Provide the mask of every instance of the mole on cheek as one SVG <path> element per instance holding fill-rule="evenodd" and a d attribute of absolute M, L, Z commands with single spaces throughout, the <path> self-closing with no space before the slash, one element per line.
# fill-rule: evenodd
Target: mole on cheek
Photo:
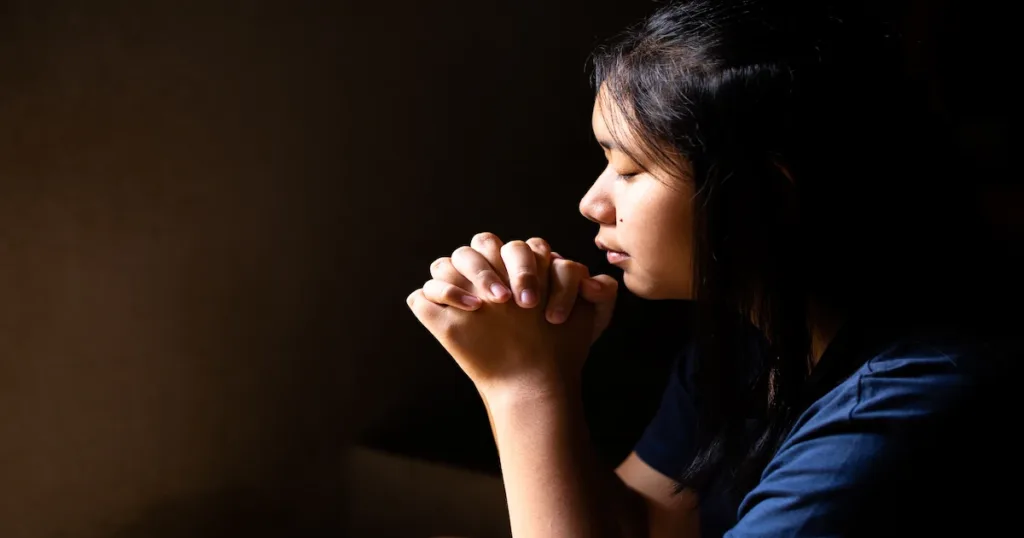
<path fill-rule="evenodd" d="M 620 223 L 624 221 L 623 220 L 621 217 L 619 220 Z"/>

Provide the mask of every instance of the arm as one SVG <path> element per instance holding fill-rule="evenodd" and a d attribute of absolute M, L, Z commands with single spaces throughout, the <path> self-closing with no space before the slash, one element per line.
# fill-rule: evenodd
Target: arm
<path fill-rule="evenodd" d="M 673 481 L 648 466 L 634 454 L 627 458 L 615 473 L 601 467 L 590 446 L 577 388 L 559 387 L 541 391 L 504 389 L 487 397 L 501 462 L 513 536 L 573 536 L 683 537 L 699 535 L 695 496 L 687 490 L 676 496 Z"/>
<path fill-rule="evenodd" d="M 530 383 L 541 373 L 562 372 L 544 379 L 571 379 L 577 382 L 587 348 L 607 325 L 616 299 L 617 282 L 606 274 L 587 279 L 588 269 L 554 254 L 541 239 L 503 244 L 492 234 L 477 234 L 470 247 L 457 250 L 451 259 L 441 258 L 430 267 L 434 279 L 408 297 L 410 308 L 460 365 L 477 386 L 488 413 L 504 475 L 510 514 L 516 535 L 581 535 L 648 536 L 648 514 L 652 522 L 673 503 L 673 483 L 635 458 L 622 468 L 622 480 L 598 464 L 590 448 L 577 387 Z M 512 297 L 519 297 L 525 287 L 547 282 L 550 266 L 550 290 L 541 289 L 541 305 L 548 296 L 546 313 L 518 307 L 504 299 L 481 306 L 480 301 L 496 285 L 502 285 L 502 275 L 512 275 Z M 577 293 L 591 306 L 576 314 Z M 661 420 L 664 431 L 676 430 L 675 420 Z M 654 443 L 671 452 L 683 453 L 672 448 L 677 438 L 667 443 Z M 653 498 L 660 500 L 656 509 L 646 508 Z M 632 489 L 626 487 L 625 483 L 645 486 Z M 670 418 L 683 418 L 675 411 Z"/>
<path fill-rule="evenodd" d="M 683 538 L 700 536 L 700 524 L 696 493 L 688 489 L 676 494 L 676 481 L 668 477 L 678 474 L 680 466 L 688 460 L 688 454 L 692 451 L 691 432 L 696 416 L 684 379 L 683 365 L 690 365 L 688 350 L 674 363 L 658 412 L 653 418 L 635 449 L 615 470 L 614 474 L 600 465 L 591 467 L 591 472 L 601 476 L 605 492 L 604 496 L 614 508 L 617 521 L 625 536 L 640 536 L 654 538 Z M 493 413 L 483 392 L 481 392 L 491 423 L 492 433 L 496 433 Z M 581 450 L 590 451 L 590 446 L 583 442 Z M 575 418 L 575 424 L 584 424 L 583 418 Z M 607 514 L 609 508 L 601 507 Z"/>
<path fill-rule="evenodd" d="M 676 482 L 648 465 L 634 451 L 618 467 L 615 472 L 619 479 L 617 484 L 624 494 L 638 499 L 646 509 L 648 538 L 696 538 L 700 536 L 700 521 L 696 493 L 688 489 L 675 494 Z"/>

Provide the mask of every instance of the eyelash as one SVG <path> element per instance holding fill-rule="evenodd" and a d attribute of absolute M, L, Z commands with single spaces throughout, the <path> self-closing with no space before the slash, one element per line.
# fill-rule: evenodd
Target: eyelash
<path fill-rule="evenodd" d="M 640 173 L 631 173 L 629 174 L 617 174 L 617 179 L 625 181 L 628 181 L 639 174 Z"/>

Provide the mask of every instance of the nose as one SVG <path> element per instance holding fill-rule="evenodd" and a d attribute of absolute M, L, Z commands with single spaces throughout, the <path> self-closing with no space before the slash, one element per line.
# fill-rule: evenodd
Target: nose
<path fill-rule="evenodd" d="M 607 182 L 603 179 L 606 174 L 602 174 L 595 182 L 580 201 L 579 209 L 582 215 L 589 220 L 598 224 L 613 225 L 616 218 L 615 207 L 607 187 Z"/>

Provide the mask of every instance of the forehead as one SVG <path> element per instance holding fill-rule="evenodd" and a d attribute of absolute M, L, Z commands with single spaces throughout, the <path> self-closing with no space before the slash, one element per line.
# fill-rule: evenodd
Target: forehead
<path fill-rule="evenodd" d="M 599 137 L 606 138 L 610 136 L 609 123 L 616 123 L 616 118 L 609 117 L 617 112 L 615 106 L 609 106 L 606 102 L 605 92 L 603 90 L 595 97 L 592 113 L 592 127 L 594 131 Z"/>
<path fill-rule="evenodd" d="M 629 121 L 624 111 L 602 87 L 595 99 L 592 114 L 592 126 L 596 140 L 607 150 L 610 159 L 626 159 L 637 164 L 647 170 L 665 177 L 685 177 L 693 175 L 689 161 L 680 153 L 669 145 L 658 145 L 657 151 L 650 146 L 630 128 Z M 651 151 L 658 153 L 668 160 L 650 160 Z"/>
<path fill-rule="evenodd" d="M 602 89 L 595 99 L 592 114 L 592 126 L 595 136 L 602 145 L 619 149 L 634 148 L 636 144 L 636 139 L 632 134 L 627 121 L 620 107 L 613 102 Z"/>

